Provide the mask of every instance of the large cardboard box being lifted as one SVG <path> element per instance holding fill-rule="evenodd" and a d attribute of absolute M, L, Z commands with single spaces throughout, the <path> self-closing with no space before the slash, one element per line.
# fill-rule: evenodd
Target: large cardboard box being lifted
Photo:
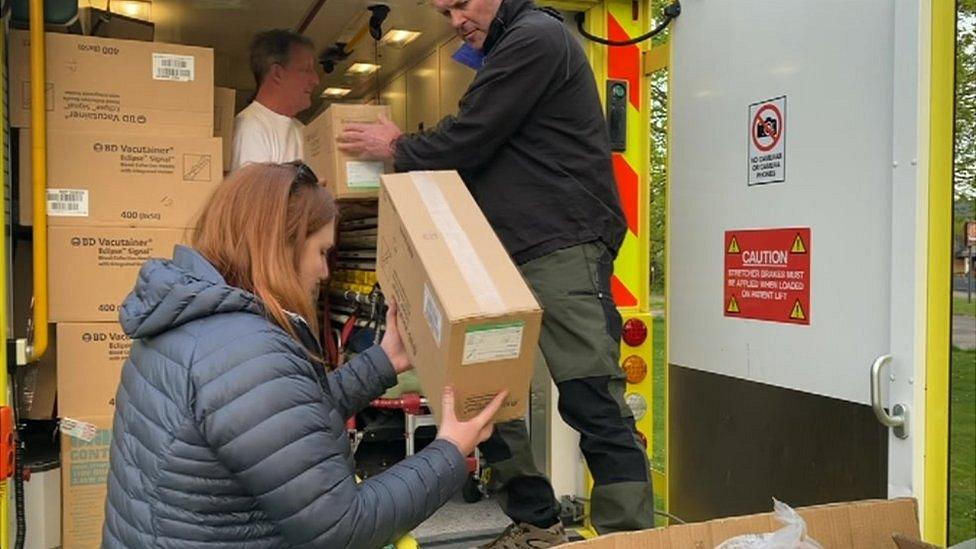
<path fill-rule="evenodd" d="M 334 104 L 309 123 L 304 129 L 304 160 L 311 167 L 318 177 L 325 180 L 328 188 L 339 199 L 365 199 L 376 198 L 380 183 L 380 175 L 392 170 L 392 164 L 379 161 L 360 160 L 342 153 L 337 146 L 336 139 L 347 123 L 376 123 L 380 114 L 390 118 L 389 106 Z"/>
<path fill-rule="evenodd" d="M 48 226 L 79 225 L 150 227 L 190 227 L 208 198 L 222 180 L 222 147 L 219 138 L 89 132 L 50 131 L 48 135 L 47 190 Z M 32 192 L 29 130 L 20 130 L 20 225 L 32 225 Z"/>
<path fill-rule="evenodd" d="M 186 228 L 132 228 L 59 226 L 48 228 L 49 316 L 51 322 L 117 322 L 120 304 L 133 288 L 140 268 L 148 258 L 171 258 L 174 246 L 186 242 L 192 231 Z"/>
<path fill-rule="evenodd" d="M 501 422 L 525 416 L 542 314 L 540 306 L 462 181 L 456 172 L 416 172 L 408 174 L 383 175 L 379 203 L 377 276 L 384 293 L 395 299 L 400 310 L 400 333 L 435 416 L 440 418 L 443 387 L 451 384 L 455 387 L 456 415 L 464 421 L 474 416 L 503 388 L 511 392 L 495 420 Z"/>
<path fill-rule="evenodd" d="M 916 503 L 914 499 L 903 498 L 891 500 L 870 500 L 822 505 L 795 509 L 805 522 L 808 537 L 831 549 L 896 548 L 893 536 L 897 534 L 908 539 L 916 540 L 920 538 Z M 713 548 L 732 538 L 773 532 L 783 527 L 774 513 L 765 513 L 647 530 L 609 535 L 566 545 L 574 549 L 646 549 Z"/>
<path fill-rule="evenodd" d="M 46 94 L 47 128 L 55 129 L 212 137 L 214 100 L 213 49 L 151 42 L 113 39 L 55 33 L 46 33 Z M 10 36 L 10 86 L 9 107 L 11 126 L 21 128 L 30 127 L 29 34 L 25 31 L 11 31 Z"/>

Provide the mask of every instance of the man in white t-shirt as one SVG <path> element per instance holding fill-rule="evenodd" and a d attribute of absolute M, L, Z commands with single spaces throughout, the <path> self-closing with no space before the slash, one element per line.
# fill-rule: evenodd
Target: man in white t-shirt
<path fill-rule="evenodd" d="M 236 116 L 233 143 L 232 170 L 251 162 L 287 162 L 303 159 L 302 124 L 294 118 L 300 112 L 310 107 L 312 94 L 320 81 L 316 69 L 316 58 L 312 41 L 306 37 L 288 30 L 271 30 L 257 34 L 251 44 L 250 64 L 257 84 L 257 93 L 254 101 Z"/>

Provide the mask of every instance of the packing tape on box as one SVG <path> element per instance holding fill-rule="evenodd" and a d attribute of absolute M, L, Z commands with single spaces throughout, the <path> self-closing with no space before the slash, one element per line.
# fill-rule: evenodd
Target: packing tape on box
<path fill-rule="evenodd" d="M 410 177 L 429 212 L 433 221 L 460 270 L 478 305 L 485 313 L 501 313 L 505 311 L 505 305 L 499 292 L 481 259 L 476 252 L 470 240 L 459 224 L 445 197 L 437 185 L 426 172 L 410 172 Z"/>

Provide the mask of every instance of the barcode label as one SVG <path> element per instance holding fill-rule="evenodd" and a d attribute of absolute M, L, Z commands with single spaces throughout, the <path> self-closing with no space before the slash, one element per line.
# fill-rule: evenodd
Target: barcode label
<path fill-rule="evenodd" d="M 462 364 L 465 365 L 519 358 L 524 330 L 524 322 L 518 321 L 516 322 L 473 326 L 469 326 L 466 330 Z"/>
<path fill-rule="evenodd" d="M 49 188 L 47 191 L 47 211 L 49 216 L 80 217 L 89 217 L 89 201 L 88 190 L 80 189 L 53 189 Z"/>
<path fill-rule="evenodd" d="M 90 443 L 95 437 L 97 433 L 97 428 L 94 424 L 65 417 L 61 419 L 60 426 L 60 431 L 67 435 Z"/>
<path fill-rule="evenodd" d="M 356 189 L 360 188 L 371 189 L 378 189 L 380 185 L 380 176 L 384 171 L 384 163 L 380 161 L 346 161 L 347 188 Z"/>
<path fill-rule="evenodd" d="M 423 311 L 428 324 L 432 332 L 436 344 L 439 347 L 441 343 L 442 332 L 443 316 L 433 296 L 433 294 L 429 286 L 425 283 L 424 288 L 424 302 Z"/>
<path fill-rule="evenodd" d="M 158 80 L 185 82 L 193 81 L 195 77 L 194 64 L 194 57 L 179 55 L 153 53 L 153 79 Z"/>

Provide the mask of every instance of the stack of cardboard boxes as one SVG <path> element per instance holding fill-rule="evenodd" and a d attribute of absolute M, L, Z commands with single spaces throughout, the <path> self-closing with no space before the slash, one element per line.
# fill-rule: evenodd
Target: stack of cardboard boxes
<path fill-rule="evenodd" d="M 334 261 L 330 267 L 329 293 L 323 295 L 322 311 L 327 311 L 326 322 L 341 333 L 346 324 L 353 321 L 362 303 L 367 302 L 377 281 L 376 272 L 377 224 L 377 200 L 381 174 L 392 171 L 392 162 L 364 160 L 346 154 L 338 149 L 336 138 L 347 123 L 375 123 L 380 115 L 390 117 L 390 107 L 381 105 L 332 104 L 304 127 L 304 160 L 339 202 L 340 217 Z"/>
<path fill-rule="evenodd" d="M 222 141 L 214 136 L 216 118 L 222 120 L 221 134 L 228 135 L 233 124 L 233 94 L 214 89 L 213 51 L 206 48 L 49 33 L 46 38 L 47 178 L 46 206 L 48 218 L 49 318 L 56 326 L 55 350 L 58 374 L 58 414 L 62 419 L 62 527 L 64 547 L 97 547 L 100 542 L 114 401 L 121 370 L 131 343 L 118 324 L 119 306 L 133 286 L 142 263 L 151 257 L 170 257 L 174 246 L 187 240 L 195 218 L 224 175 Z M 20 131 L 20 223 L 33 224 L 31 212 L 29 38 L 26 32 L 13 32 L 10 41 L 10 121 Z M 230 113 L 214 109 L 215 97 L 230 98 Z"/>

